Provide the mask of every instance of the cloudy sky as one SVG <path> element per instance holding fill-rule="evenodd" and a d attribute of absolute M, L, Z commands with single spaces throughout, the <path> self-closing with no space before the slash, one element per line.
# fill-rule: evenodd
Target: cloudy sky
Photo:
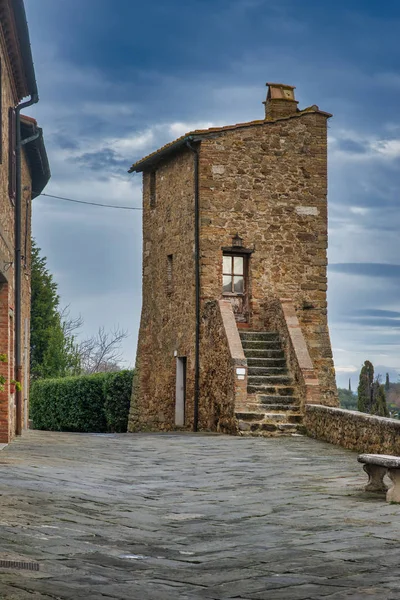
<path fill-rule="evenodd" d="M 394 381 L 400 368 L 400 263 L 399 256 L 400 114 L 400 48 L 397 40 L 400 27 L 400 5 L 397 1 L 357 0 L 279 0 L 151 0 L 25 0 L 41 103 L 30 111 L 43 125 L 53 176 L 46 193 L 90 201 L 134 207 L 140 207 L 141 178 L 126 174 L 132 162 L 192 128 L 262 119 L 266 81 L 279 81 L 297 86 L 296 93 L 300 108 L 313 104 L 335 115 L 329 126 L 329 303 L 331 334 L 339 385 L 346 385 L 351 375 L 353 388 L 357 385 L 357 371 L 364 360 L 370 359 L 382 373 L 389 371 Z M 118 324 L 131 332 L 123 347 L 127 366 L 134 362 L 141 298 L 141 212 L 84 206 L 45 198 L 35 199 L 33 232 L 58 283 L 62 305 L 70 304 L 72 314 L 81 314 L 85 322 L 83 334 L 93 334 L 101 324 L 108 328 Z"/>

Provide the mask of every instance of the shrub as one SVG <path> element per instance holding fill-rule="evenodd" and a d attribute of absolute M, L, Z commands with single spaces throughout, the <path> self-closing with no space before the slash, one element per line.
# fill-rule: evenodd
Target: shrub
<path fill-rule="evenodd" d="M 30 404 L 30 415 L 35 429 L 78 432 L 123 432 L 127 430 L 130 392 L 133 375 L 133 371 L 124 371 L 117 373 L 105 373 L 83 376 L 37 380 L 31 385 Z"/>
<path fill-rule="evenodd" d="M 133 371 L 129 370 L 125 370 L 120 372 L 107 374 L 104 384 L 104 409 L 107 426 L 107 430 L 111 432 L 127 432 L 129 410 L 132 391 Z"/>

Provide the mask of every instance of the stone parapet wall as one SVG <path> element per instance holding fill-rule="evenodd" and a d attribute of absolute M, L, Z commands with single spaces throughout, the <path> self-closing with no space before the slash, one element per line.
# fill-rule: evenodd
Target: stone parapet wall
<path fill-rule="evenodd" d="M 392 419 L 370 415 L 354 411 L 318 405 L 307 405 L 303 422 L 309 436 L 314 438 L 341 446 L 345 448 L 363 453 L 372 453 L 400 455 L 400 420 Z"/>
<path fill-rule="evenodd" d="M 294 379 L 301 405 L 303 411 L 306 403 L 319 404 L 322 402 L 330 403 L 336 406 L 339 403 L 337 397 L 333 394 L 326 397 L 321 397 L 321 390 L 319 381 L 314 368 L 296 312 L 293 302 L 289 299 L 281 299 L 275 298 L 266 302 L 265 308 L 266 316 L 266 328 L 271 331 L 275 331 L 279 333 L 282 344 L 284 350 L 288 368 Z"/>
<path fill-rule="evenodd" d="M 227 433 L 237 433 L 237 423 L 234 412 L 236 403 L 243 402 L 247 396 L 247 378 L 239 380 L 236 375 L 236 368 L 243 368 L 247 370 L 247 363 L 243 352 L 232 309 L 230 303 L 225 301 L 206 301 L 203 306 L 202 319 L 200 389 L 199 428 Z"/>

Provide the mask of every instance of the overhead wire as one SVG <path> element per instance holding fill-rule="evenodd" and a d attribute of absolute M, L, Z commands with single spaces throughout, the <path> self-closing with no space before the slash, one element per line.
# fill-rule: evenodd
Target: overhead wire
<path fill-rule="evenodd" d="M 133 207 L 113 205 L 104 204 L 93 202 L 79 200 L 43 193 L 39 195 L 47 197 L 75 203 L 97 206 L 111 208 L 126 210 L 143 210 L 142 207 Z"/>

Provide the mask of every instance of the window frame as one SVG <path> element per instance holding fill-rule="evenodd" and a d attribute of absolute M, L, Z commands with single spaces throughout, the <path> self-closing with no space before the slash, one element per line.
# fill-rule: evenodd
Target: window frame
<path fill-rule="evenodd" d="M 222 295 L 227 297 L 232 296 L 245 296 L 247 292 L 247 279 L 248 261 L 248 257 L 246 253 L 236 252 L 224 252 L 222 258 Z M 243 291 L 239 292 L 234 290 L 235 281 L 235 277 L 243 277 Z M 235 258 L 241 258 L 243 262 L 242 274 L 235 271 Z M 231 277 L 231 291 L 224 291 L 224 277 L 229 277 L 227 276 Z M 231 258 L 231 273 L 225 272 L 224 267 L 225 258 Z"/>

